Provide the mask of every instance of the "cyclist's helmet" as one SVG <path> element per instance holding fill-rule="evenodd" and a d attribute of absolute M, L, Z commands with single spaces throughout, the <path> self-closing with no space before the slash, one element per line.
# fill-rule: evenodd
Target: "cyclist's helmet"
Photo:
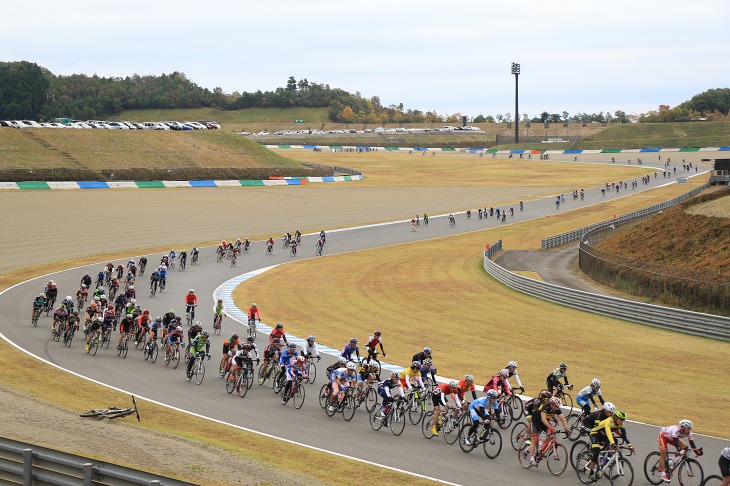
<path fill-rule="evenodd" d="M 556 397 L 552 397 L 550 400 L 550 403 L 560 408 L 561 402 L 560 398 Z"/>
<path fill-rule="evenodd" d="M 274 344 L 280 344 L 281 342 L 280 338 L 274 338 L 273 343 Z"/>
<path fill-rule="evenodd" d="M 609 402 L 605 402 L 603 406 L 603 410 L 609 413 L 614 413 L 616 410 L 615 406 L 613 403 Z"/>
<path fill-rule="evenodd" d="M 136 304 L 136 299 L 131 299 L 130 302 L 132 305 Z M 131 286 L 130 288 L 132 288 Z"/>
<path fill-rule="evenodd" d="M 135 289 L 134 288 L 134 285 L 130 285 L 129 288 L 131 290 Z M 132 300 L 134 300 L 133 298 Z"/>
<path fill-rule="evenodd" d="M 254 343 L 255 340 L 254 339 L 252 336 L 250 336 L 247 338 L 247 342 L 250 343 Z"/>
<path fill-rule="evenodd" d="M 544 389 L 540 392 L 540 396 L 539 394 L 541 400 L 546 400 L 552 398 L 552 393 L 549 391 Z"/>
<path fill-rule="evenodd" d="M 595 388 L 600 388 L 601 386 L 601 382 L 599 379 L 595 378 L 593 379 L 592 380 L 591 385 Z"/>
<path fill-rule="evenodd" d="M 421 363 L 417 361 L 413 361 L 411 365 L 411 368 L 418 369 L 422 368 L 421 367 Z"/>
<path fill-rule="evenodd" d="M 474 376 L 470 374 L 466 374 L 468 375 L 465 375 L 465 381 L 468 382 L 473 382 L 474 380 Z"/>
<path fill-rule="evenodd" d="M 616 410 L 613 415 L 615 419 L 619 419 L 624 420 L 626 419 L 626 414 L 624 411 Z"/>
<path fill-rule="evenodd" d="M 348 371 L 355 371 L 356 369 L 356 364 L 353 362 L 348 362 L 346 366 Z"/>
<path fill-rule="evenodd" d="M 687 419 L 682 419 L 684 420 L 680 420 L 679 425 L 684 428 L 691 429 L 693 428 L 693 422 Z"/>
<path fill-rule="evenodd" d="M 509 370 L 505 369 L 502 369 L 499 373 L 500 376 L 505 379 L 509 377 Z"/>
<path fill-rule="evenodd" d="M 307 342 L 308 341 L 314 342 L 315 340 L 315 336 L 311 335 L 307 338 Z"/>
<path fill-rule="evenodd" d="M 103 320 L 104 320 L 102 316 L 98 316 L 100 317 L 97 317 L 97 321 L 99 322 L 103 322 Z"/>
<path fill-rule="evenodd" d="M 218 301 L 216 302 L 221 302 L 224 300 L 220 298 L 216 300 Z"/>
<path fill-rule="evenodd" d="M 149 309 L 144 309 L 143 312 L 143 314 L 149 314 Z"/>
<path fill-rule="evenodd" d="M 72 301 L 72 297 L 69 295 L 68 294 L 64 300 L 71 301 Z"/>
<path fill-rule="evenodd" d="M 288 343 L 288 348 L 291 349 L 296 349 L 296 344 L 294 343 Z"/>
<path fill-rule="evenodd" d="M 239 337 L 240 336 L 236 333 L 234 333 L 233 335 L 232 333 L 231 339 L 232 341 L 236 341 Z"/>
<path fill-rule="evenodd" d="M 255 308 L 257 308 L 257 303 L 252 303 L 252 307 Z"/>
<path fill-rule="evenodd" d="M 176 329 L 178 332 L 182 332 L 183 331 L 183 327 L 181 326 L 177 326 Z"/>
<path fill-rule="evenodd" d="M 355 339 L 354 337 L 350 339 L 350 344 L 357 344 L 358 341 L 356 337 Z"/>
<path fill-rule="evenodd" d="M 39 297 L 46 297 L 45 293 L 41 292 L 39 295 Z"/>
<path fill-rule="evenodd" d="M 190 289 L 189 292 L 189 294 L 193 294 L 195 293 L 194 289 Z"/>
<path fill-rule="evenodd" d="M 381 335 L 381 331 L 379 330 L 375 330 L 374 333 L 375 336 L 379 336 Z"/>
<path fill-rule="evenodd" d="M 400 375 L 399 373 L 394 371 L 394 372 L 391 373 L 391 381 L 398 380 L 400 379 Z"/>
<path fill-rule="evenodd" d="M 126 316 L 128 319 L 133 317 L 133 315 L 128 313 L 127 315 L 126 313 Z"/>
<path fill-rule="evenodd" d="M 84 284 L 82 284 L 81 287 L 82 289 L 86 289 L 88 287 Z"/>
<path fill-rule="evenodd" d="M 175 314 L 175 311 L 173 309 L 169 309 L 168 313 L 173 314 Z"/>
<path fill-rule="evenodd" d="M 347 362 L 346 358 L 342 357 L 338 358 L 338 364 L 342 366 L 347 364 Z"/>
<path fill-rule="evenodd" d="M 202 330 L 200 334 L 204 337 L 206 338 L 210 336 L 209 332 L 205 330 Z"/>
<path fill-rule="evenodd" d="M 201 328 L 202 328 L 203 325 L 201 321 L 198 321 L 194 324 L 197 326 Z"/>
<path fill-rule="evenodd" d="M 423 360 L 423 365 L 430 366 L 432 365 L 432 360 L 431 358 L 427 358 Z"/>
<path fill-rule="evenodd" d="M 458 384 L 456 380 L 452 380 L 449 382 L 449 386 L 452 388 L 458 388 Z"/>
<path fill-rule="evenodd" d="M 491 389 L 487 391 L 486 396 L 489 398 L 498 398 L 500 394 L 499 393 L 497 390 Z"/>
<path fill-rule="evenodd" d="M 283 329 L 284 327 L 282 323 L 279 323 L 276 325 L 276 329 Z"/>
<path fill-rule="evenodd" d="M 565 362 L 561 362 L 559 365 L 559 369 L 563 370 L 567 370 L 568 367 L 566 363 Z"/>
<path fill-rule="evenodd" d="M 162 322 L 162 317 L 158 316 L 157 318 L 156 316 L 156 321 L 158 322 Z"/>
<path fill-rule="evenodd" d="M 77 316 L 79 315 L 79 311 L 78 310 L 74 310 L 73 313 L 76 317 Z"/>
<path fill-rule="evenodd" d="M 424 347 L 423 353 L 424 352 L 426 354 L 430 354 L 432 353 L 432 349 L 429 347 Z"/>
<path fill-rule="evenodd" d="M 517 367 L 517 363 L 515 361 L 511 361 L 507 363 L 507 368 L 515 368 Z"/>
<path fill-rule="evenodd" d="M 300 364 L 302 364 L 306 361 L 305 360 L 304 356 L 300 356 L 297 358 L 297 362 Z"/>

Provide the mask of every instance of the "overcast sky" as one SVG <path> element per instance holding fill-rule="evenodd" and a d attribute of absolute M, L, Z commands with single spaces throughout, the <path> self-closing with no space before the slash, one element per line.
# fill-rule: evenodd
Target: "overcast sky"
<path fill-rule="evenodd" d="M 514 77 L 510 73 L 510 62 L 520 62 L 520 112 L 534 116 L 543 111 L 573 113 L 623 110 L 629 113 L 645 112 L 666 103 L 672 107 L 707 89 L 729 87 L 730 0 L 584 0 L 479 0 L 255 1 L 90 1 L 0 1 L 0 61 L 33 61 L 57 75 L 83 74 L 104 76 L 155 75 L 180 71 L 203 88 L 221 87 L 225 92 L 271 90 L 284 85 L 289 76 L 330 85 L 370 97 L 377 95 L 385 106 L 402 103 L 407 108 L 469 115 L 514 113 Z"/>

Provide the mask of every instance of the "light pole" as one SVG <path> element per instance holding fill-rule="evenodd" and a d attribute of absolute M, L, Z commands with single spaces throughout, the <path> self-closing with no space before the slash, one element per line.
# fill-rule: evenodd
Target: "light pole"
<path fill-rule="evenodd" d="M 47 98 L 49 105 L 49 122 L 52 122 L 53 120 L 53 116 L 52 105 L 54 97 L 54 95 L 50 93 L 47 94 Z"/>
<path fill-rule="evenodd" d="M 520 73 L 520 63 L 511 62 L 511 72 L 515 77 L 515 144 L 519 143 L 519 121 L 518 98 L 518 77 Z"/>

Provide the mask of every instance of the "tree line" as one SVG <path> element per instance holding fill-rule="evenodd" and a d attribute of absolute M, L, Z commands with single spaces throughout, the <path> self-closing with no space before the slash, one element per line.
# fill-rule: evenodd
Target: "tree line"
<path fill-rule="evenodd" d="M 404 108 L 402 103 L 383 106 L 378 96 L 366 98 L 359 92 L 351 93 L 338 88 L 290 76 L 285 85 L 272 91 L 265 91 L 224 93 L 220 86 L 212 90 L 199 86 L 180 71 L 169 74 L 119 77 L 103 77 L 80 74 L 57 76 L 35 63 L 22 62 L 0 62 L 0 119 L 23 119 L 48 120 L 51 111 L 58 116 L 76 119 L 105 119 L 130 109 L 176 109 L 208 107 L 223 110 L 238 110 L 248 108 L 328 107 L 328 118 L 333 122 L 382 124 L 389 123 L 461 123 L 462 113 L 445 114 Z M 561 122 L 604 123 L 657 122 L 701 120 L 727 120 L 730 107 L 730 88 L 708 90 L 673 108 L 661 104 L 658 110 L 638 115 L 628 115 L 623 111 L 569 114 L 543 112 L 539 115 L 531 117 L 524 113 L 519 118 L 523 122 L 557 123 Z M 500 123 L 513 121 L 513 114 L 467 116 L 471 123 Z"/>

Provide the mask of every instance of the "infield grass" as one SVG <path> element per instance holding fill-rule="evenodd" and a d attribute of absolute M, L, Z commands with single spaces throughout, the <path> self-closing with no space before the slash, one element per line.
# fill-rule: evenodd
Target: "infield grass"
<path fill-rule="evenodd" d="M 577 228 L 670 199 L 687 190 L 673 185 L 571 212 L 474 233 L 320 258 L 279 266 L 237 287 L 233 296 L 242 308 L 247 302 L 258 301 L 268 322 L 283 322 L 288 333 L 299 336 L 315 334 L 323 344 L 339 349 L 353 336 L 363 341 L 376 329 L 382 330 L 388 361 L 402 366 L 410 362 L 411 356 L 426 346 L 434 347 L 434 362 L 442 376 L 458 378 L 467 373 L 474 374 L 478 384 L 484 383 L 510 360 L 516 360 L 528 394 L 536 394 L 545 385 L 545 377 L 562 361 L 568 362 L 570 380 L 579 390 L 594 377 L 602 379 L 604 396 L 629 413 L 629 418 L 659 425 L 675 422 L 691 412 L 697 432 L 730 437 L 727 428 L 717 420 L 717 413 L 730 405 L 730 361 L 726 359 L 730 344 L 662 330 L 587 313 L 543 301 L 512 290 L 492 279 L 483 269 L 482 252 L 485 245 L 502 238 L 505 249 L 538 249 L 542 238 Z M 281 282 L 296 283 L 296 292 L 282 292 Z"/>

